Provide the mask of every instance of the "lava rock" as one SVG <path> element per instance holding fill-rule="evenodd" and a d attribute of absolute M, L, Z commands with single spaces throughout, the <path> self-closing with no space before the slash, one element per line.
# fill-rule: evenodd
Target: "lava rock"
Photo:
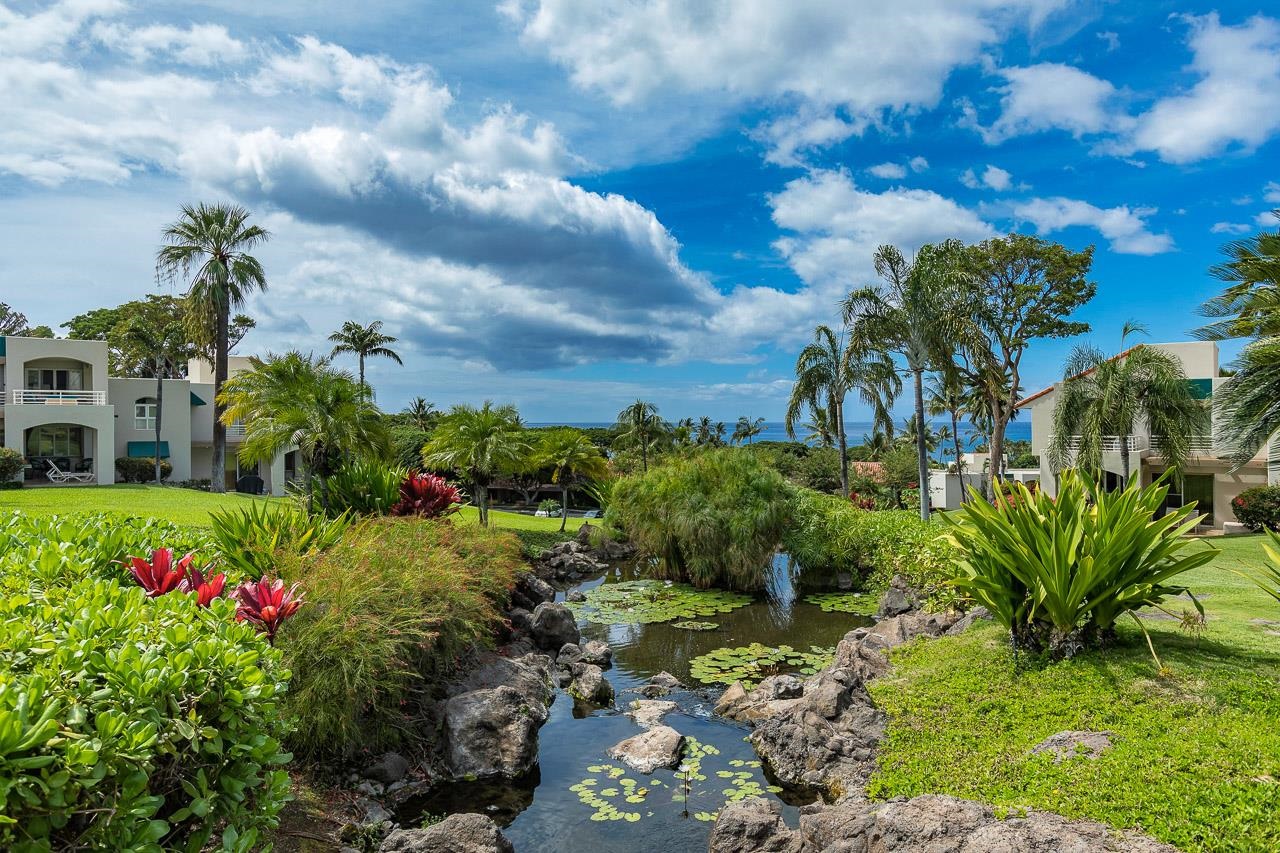
<path fill-rule="evenodd" d="M 1112 747 L 1112 732 L 1108 731 L 1095 732 L 1091 731 L 1063 731 L 1049 737 L 1031 749 L 1031 754 L 1041 754 L 1048 753 L 1054 755 L 1055 765 L 1073 758 L 1082 757 L 1088 759 L 1095 759 Z"/>
<path fill-rule="evenodd" d="M 565 599 L 567 602 L 576 603 L 581 603 L 586 601 L 586 594 L 579 590 L 573 590 L 566 594 Z"/>
<path fill-rule="evenodd" d="M 572 679 L 567 688 L 567 692 L 576 699 L 599 705 L 607 705 L 612 701 L 614 694 L 613 688 L 609 681 L 605 678 L 600 667 L 593 664 L 583 663 L 575 663 L 570 668 Z"/>
<path fill-rule="evenodd" d="M 530 631 L 531 635 L 540 648 L 557 651 L 567 643 L 577 644 L 581 637 L 573 613 L 563 604 L 545 602 L 537 605 L 532 614 Z"/>
<path fill-rule="evenodd" d="M 635 690 L 648 698 L 654 698 L 666 695 L 673 690 L 682 688 L 684 686 L 678 679 L 667 672 L 663 671 L 651 677 L 647 682 Z"/>
<path fill-rule="evenodd" d="M 590 640 L 581 646 L 582 661 L 607 669 L 611 667 L 612 649 L 605 642 Z"/>
<path fill-rule="evenodd" d="M 563 668 L 568 668 L 573 664 L 583 661 L 583 651 L 581 647 L 574 643 L 567 643 L 559 649 L 556 659 L 556 666 Z"/>
<path fill-rule="evenodd" d="M 462 813 L 451 815 L 442 821 L 424 829 L 399 829 L 390 833 L 379 848 L 380 853 L 514 853 L 513 846 L 490 817 L 478 814 Z"/>
<path fill-rule="evenodd" d="M 800 853 L 800 836 L 783 822 L 780 802 L 756 797 L 750 797 L 739 801 L 727 803 L 721 809 L 713 828 L 709 843 L 709 853 Z"/>
<path fill-rule="evenodd" d="M 627 714 L 634 718 L 637 724 L 644 728 L 650 728 L 659 724 L 664 716 L 677 709 L 677 705 L 674 701 L 664 700 L 643 699 L 633 701 Z"/>
<path fill-rule="evenodd" d="M 620 760 L 638 772 L 648 774 L 659 768 L 673 768 L 680 760 L 684 739 L 682 735 L 670 727 L 664 725 L 655 727 L 618 743 L 608 750 L 608 755 L 612 758 Z"/>

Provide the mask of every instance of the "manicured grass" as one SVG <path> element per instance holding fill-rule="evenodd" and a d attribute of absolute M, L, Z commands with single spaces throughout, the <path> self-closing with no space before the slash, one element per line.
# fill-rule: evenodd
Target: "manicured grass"
<path fill-rule="evenodd" d="M 1280 848 L 1280 636 L 1276 636 L 1280 624 L 1280 605 L 1231 571 L 1261 563 L 1260 536 L 1207 540 L 1223 551 L 1213 562 L 1187 575 L 1188 585 L 1202 597 L 1209 624 L 1200 639 L 1185 633 L 1173 619 L 1145 619 L 1157 651 L 1171 673 L 1161 677 L 1136 626 L 1122 624 L 1120 646 L 1051 665 L 1032 662 L 1017 670 L 1004 631 L 991 624 L 958 637 L 916 643 L 895 653 L 893 673 L 872 684 L 872 693 L 891 719 L 871 792 L 876 797 L 942 793 L 980 800 L 1000 807 L 1045 809 L 1144 831 L 1186 850 L 1272 851 Z M 1030 756 L 1030 749 L 1046 737 L 1065 730 L 1112 731 L 1114 747 L 1095 759 L 1078 758 L 1055 765 L 1050 756 Z"/>
<path fill-rule="evenodd" d="M 243 506 L 248 502 L 263 499 L 234 493 L 219 495 L 191 489 L 132 484 L 104 486 L 75 486 L 0 490 L 0 513 L 14 509 L 36 514 L 95 512 L 114 512 L 167 519 L 178 524 L 208 526 L 210 512 Z M 494 526 L 502 529 L 554 532 L 559 530 L 560 518 L 541 518 L 515 513 L 493 511 L 490 516 Z M 478 512 L 471 506 L 461 508 L 460 517 L 472 523 L 478 523 Z M 569 518 L 567 531 L 575 532 L 583 522 L 582 518 Z"/>

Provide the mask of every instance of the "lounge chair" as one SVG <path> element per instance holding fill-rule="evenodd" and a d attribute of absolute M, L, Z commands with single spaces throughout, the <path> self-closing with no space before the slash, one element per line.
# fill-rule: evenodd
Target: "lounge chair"
<path fill-rule="evenodd" d="M 49 460 L 47 476 L 50 481 L 54 483 L 64 484 L 68 482 L 89 483 L 95 479 L 95 474 L 91 471 L 77 473 L 73 472 L 63 471 L 53 462 Z"/>

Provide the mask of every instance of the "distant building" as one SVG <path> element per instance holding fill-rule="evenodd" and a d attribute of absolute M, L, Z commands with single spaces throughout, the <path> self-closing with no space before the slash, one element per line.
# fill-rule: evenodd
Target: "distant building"
<path fill-rule="evenodd" d="M 32 483 L 48 482 L 51 462 L 58 470 L 91 474 L 93 483 L 114 483 L 116 458 L 155 456 L 156 380 L 109 377 L 106 342 L 0 336 L 0 443 L 25 455 L 29 466 L 22 476 Z M 159 455 L 173 466 L 170 481 L 202 480 L 211 478 L 213 422 L 213 369 L 206 363 L 195 359 L 188 364 L 188 378 L 164 380 Z M 282 495 L 296 468 L 295 453 L 282 454 L 268 466 L 244 466 L 235 454 L 246 433 L 243 424 L 227 427 L 226 486 L 233 490 L 241 476 L 257 474 L 270 494 Z M 248 358 L 232 357 L 229 364 L 230 375 L 248 368 Z"/>
<path fill-rule="evenodd" d="M 1231 463 L 1220 455 L 1215 423 L 1210 434 L 1191 436 L 1191 455 L 1184 469 L 1181 487 L 1175 482 L 1167 500 L 1167 506 L 1176 507 L 1195 501 L 1200 512 L 1208 514 L 1206 523 L 1214 527 L 1231 529 L 1237 525 L 1230 502 L 1245 488 L 1268 483 L 1268 455 L 1265 449 L 1234 473 L 1230 471 Z M 1217 343 L 1211 342 L 1184 342 L 1151 345 L 1178 358 L 1195 396 L 1209 406 L 1216 391 L 1226 379 L 1220 372 Z M 1017 407 L 1031 410 L 1032 452 L 1040 455 L 1040 485 L 1051 495 L 1056 493 L 1056 481 L 1047 456 L 1052 437 L 1053 412 L 1060 382 L 1022 399 Z M 1135 424 L 1135 433 L 1126 438 L 1129 449 L 1130 475 L 1145 485 L 1157 478 L 1167 467 L 1160 450 L 1160 436 L 1152 436 L 1144 423 Z M 1104 438 L 1103 464 L 1108 484 L 1118 483 L 1120 474 L 1120 436 Z M 1276 459 L 1272 476 L 1274 480 L 1280 472 L 1280 459 Z"/>

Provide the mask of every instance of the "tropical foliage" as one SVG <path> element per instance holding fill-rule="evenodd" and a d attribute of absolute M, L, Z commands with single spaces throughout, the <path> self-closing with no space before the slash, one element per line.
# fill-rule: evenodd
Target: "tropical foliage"
<path fill-rule="evenodd" d="M 371 357 L 379 357 L 386 358 L 402 365 L 403 363 L 398 353 L 388 345 L 398 342 L 396 337 L 384 334 L 381 330 L 383 326 L 382 321 L 376 321 L 364 326 L 352 321 L 346 321 L 339 330 L 331 334 L 327 340 L 335 344 L 331 352 L 331 357 L 346 353 L 356 354 L 358 361 L 358 380 L 360 387 L 369 390 L 365 378 L 365 370 L 366 360 Z"/>
<path fill-rule="evenodd" d="M 239 574 L 251 577 L 259 577 L 273 572 L 276 561 L 280 555 L 304 555 L 328 549 L 337 543 L 351 525 L 351 516 L 344 514 L 329 518 L 308 513 L 304 509 L 286 504 L 253 503 L 241 509 L 211 513 L 211 535 L 222 561 Z"/>
<path fill-rule="evenodd" d="M 453 471 L 470 483 L 482 526 L 489 523 L 488 487 L 501 474 L 526 465 L 531 449 L 516 409 L 512 406 L 494 406 L 491 401 L 486 401 L 480 409 L 466 404 L 453 407 L 440 421 L 422 450 L 423 463 L 430 469 Z"/>
<path fill-rule="evenodd" d="M 606 478 L 609 474 L 606 460 L 598 449 L 587 436 L 578 430 L 565 428 L 548 431 L 541 435 L 535 454 L 536 464 L 540 467 L 549 468 L 552 473 L 551 482 L 559 486 L 561 493 L 561 499 L 557 508 L 561 516 L 561 531 L 565 529 L 568 516 L 570 491 L 576 485 Z"/>
<path fill-rule="evenodd" d="M 1261 545 L 1269 563 L 1250 573 L 1244 575 L 1275 600 L 1280 603 L 1280 549 L 1280 536 L 1274 529 L 1268 528 L 1267 533 L 1269 540 Z"/>
<path fill-rule="evenodd" d="M 1047 652 L 1056 657 L 1070 657 L 1083 648 L 1103 642 L 1113 634 L 1117 618 L 1147 607 L 1159 607 L 1166 598 L 1188 592 L 1172 579 L 1213 559 L 1215 549 L 1192 544 L 1185 536 L 1201 519 L 1193 505 L 1164 511 L 1169 486 L 1163 481 L 1144 488 L 1135 482 L 1111 493 L 1090 486 L 1085 476 L 1070 470 L 1062 473 L 1056 499 L 1012 483 L 1017 499 L 1011 502 L 998 495 L 994 505 L 981 500 L 969 501 L 957 514 L 945 516 L 961 555 L 954 584 L 962 593 L 990 610 L 1022 649 Z"/>
<path fill-rule="evenodd" d="M 1256 532 L 1262 529 L 1273 530 L 1280 530 L 1280 486 L 1256 486 L 1244 490 L 1232 500 L 1232 509 L 1237 519 L 1251 531 Z"/>
<path fill-rule="evenodd" d="M 656 405 L 642 400 L 637 400 L 619 413 L 615 428 L 617 445 L 623 448 L 636 450 L 640 453 L 642 464 L 642 471 L 648 471 L 650 457 L 664 445 L 670 434 L 670 428 L 660 417 Z"/>
<path fill-rule="evenodd" d="M 746 449 L 719 449 L 651 470 L 648 474 L 624 479 L 615 486 L 606 519 L 609 524 L 622 530 L 641 551 L 656 557 L 655 577 L 687 582 L 698 588 L 720 587 L 748 591 L 763 589 L 773 554 L 791 518 L 791 486 Z"/>

